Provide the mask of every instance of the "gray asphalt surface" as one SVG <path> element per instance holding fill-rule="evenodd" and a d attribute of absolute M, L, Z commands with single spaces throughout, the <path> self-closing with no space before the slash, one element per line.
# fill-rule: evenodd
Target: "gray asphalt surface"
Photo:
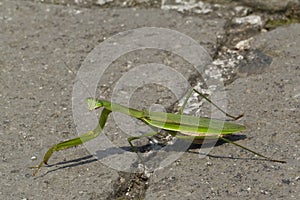
<path fill-rule="evenodd" d="M 216 42 L 216 34 L 223 31 L 225 21 L 221 18 L 205 20 L 195 16 L 186 16 L 173 12 L 163 11 L 159 9 L 134 9 L 130 8 L 116 9 L 93 9 L 34 3 L 27 1 L 15 1 L 3 0 L 0 6 L 1 20 L 0 83 L 1 127 L 0 131 L 1 157 L 0 199 L 116 199 L 123 179 L 120 173 L 95 160 L 83 146 L 54 154 L 48 164 L 58 164 L 41 170 L 38 177 L 31 177 L 33 170 L 28 167 L 38 164 L 47 149 L 58 142 L 77 136 L 72 113 L 72 92 L 75 76 L 72 71 L 77 72 L 88 53 L 105 39 L 117 33 L 139 27 L 164 27 L 184 33 L 197 41 L 211 53 Z M 273 62 L 264 73 L 240 78 L 226 87 L 229 104 L 228 110 L 232 113 L 242 113 L 246 115 L 237 122 L 245 125 L 248 129 L 241 133 L 245 138 L 237 142 L 265 155 L 278 159 L 287 160 L 286 164 L 273 163 L 264 161 L 243 150 L 229 144 L 218 145 L 210 152 L 210 156 L 200 159 L 195 149 L 185 152 L 176 162 L 151 174 L 143 198 L 150 199 L 300 199 L 300 132 L 299 128 L 300 68 L 300 24 L 294 24 L 255 36 L 252 45 L 257 48 L 265 47 L 273 58 Z M 126 59 L 120 59 L 114 66 L 99 85 L 113 82 L 122 70 L 118 66 L 126 65 Z M 138 107 L 148 100 L 155 102 L 159 97 L 140 91 L 142 97 L 137 96 L 132 103 Z M 149 55 L 155 56 L 163 61 L 166 55 L 149 51 Z M 171 61 L 177 68 L 185 61 Z M 140 190 L 136 184 L 132 190 Z M 71 69 L 65 68 L 65 61 Z M 118 129 L 109 131 L 113 134 Z M 160 90 L 156 88 L 149 88 L 153 90 Z"/>

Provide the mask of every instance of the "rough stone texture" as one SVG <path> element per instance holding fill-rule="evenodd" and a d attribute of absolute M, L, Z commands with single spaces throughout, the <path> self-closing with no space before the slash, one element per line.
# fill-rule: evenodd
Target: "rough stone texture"
<path fill-rule="evenodd" d="M 122 31 L 145 26 L 157 26 L 177 30 L 192 37 L 211 52 L 214 52 L 216 33 L 223 31 L 224 19 L 203 20 L 199 17 L 183 16 L 175 12 L 165 12 L 158 9 L 89 9 L 57 5 L 34 3 L 26 1 L 15 1 L 5 0 L 0 3 L 0 31 L 1 35 L 0 46 L 0 86 L 1 124 L 0 128 L 1 160 L 0 199 L 114 199 L 119 178 L 119 173 L 94 160 L 84 148 L 80 147 L 54 154 L 49 163 L 58 163 L 57 166 L 42 169 L 38 177 L 31 177 L 32 170 L 27 167 L 35 165 L 41 160 L 44 152 L 53 144 L 76 136 L 72 115 L 71 100 L 74 74 L 69 72 L 63 64 L 65 60 L 73 71 L 77 71 L 81 63 L 89 52 L 105 38 Z M 211 157 L 199 158 L 197 153 L 193 153 L 197 148 L 185 153 L 178 161 L 163 169 L 155 172 L 150 178 L 148 187 L 144 199 L 238 199 L 300 199 L 299 156 L 299 132 L 300 57 L 299 53 L 300 29 L 299 23 L 277 29 L 256 36 L 253 41 L 258 48 L 267 45 L 267 49 L 274 58 L 272 64 L 265 73 L 239 79 L 228 86 L 229 109 L 231 113 L 245 113 L 245 117 L 238 122 L 247 125 L 247 130 L 241 134 L 247 138 L 236 142 L 274 158 L 286 160 L 288 164 L 280 164 L 251 159 L 253 155 L 229 144 L 223 144 L 216 147 L 211 151 Z M 145 94 L 149 99 L 154 98 L 149 94 Z M 35 155 L 38 160 L 30 160 Z M 65 160 L 70 162 L 60 163 Z M 120 73 L 118 69 L 114 73 Z"/>
<path fill-rule="evenodd" d="M 299 0 L 290 0 L 286 1 L 276 0 L 267 0 L 263 1 L 257 0 L 241 0 L 240 2 L 244 3 L 244 4 L 254 8 L 272 12 L 283 11 L 285 11 L 288 7 L 290 5 L 294 5 L 299 6 Z"/>

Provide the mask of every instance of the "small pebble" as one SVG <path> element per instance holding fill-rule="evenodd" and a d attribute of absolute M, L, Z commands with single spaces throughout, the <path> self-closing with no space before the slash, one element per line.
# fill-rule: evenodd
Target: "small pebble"
<path fill-rule="evenodd" d="M 83 191 L 79 191 L 79 194 L 83 194 L 85 192 Z"/>
<path fill-rule="evenodd" d="M 32 160 L 36 160 L 38 158 L 36 156 L 32 156 L 31 159 Z"/>
<path fill-rule="evenodd" d="M 282 179 L 282 183 L 289 184 L 290 184 L 291 181 L 288 179 Z"/>

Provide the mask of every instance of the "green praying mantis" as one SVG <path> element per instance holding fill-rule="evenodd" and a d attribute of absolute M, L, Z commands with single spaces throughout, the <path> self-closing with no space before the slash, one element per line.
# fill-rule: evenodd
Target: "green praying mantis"
<path fill-rule="evenodd" d="M 138 110 L 130 108 L 105 100 L 98 100 L 94 98 L 87 98 L 86 100 L 89 110 L 99 109 L 103 107 L 97 127 L 93 130 L 87 132 L 75 138 L 56 144 L 49 148 L 47 152 L 46 152 L 42 161 L 38 166 L 32 167 L 36 169 L 33 174 L 34 177 L 45 163 L 46 165 L 54 152 L 63 150 L 80 145 L 95 138 L 100 135 L 105 126 L 108 117 L 111 112 L 120 112 L 141 121 L 155 129 L 159 128 L 168 132 L 172 136 L 180 139 L 191 140 L 218 139 L 237 146 L 269 161 L 282 163 L 286 163 L 286 161 L 272 159 L 234 142 L 226 138 L 228 135 L 245 130 L 247 128 L 242 125 L 230 122 L 214 119 L 203 117 L 199 117 L 182 114 L 183 109 L 188 99 L 193 91 L 197 93 L 213 105 L 227 116 L 236 120 L 243 116 L 242 115 L 235 117 L 229 114 L 224 111 L 203 94 L 194 89 L 192 89 L 178 114 L 162 112 L 154 112 L 146 110 Z M 138 136 L 127 138 L 131 148 L 139 155 L 136 148 L 131 141 L 145 137 L 150 137 L 159 133 L 155 131 Z"/>

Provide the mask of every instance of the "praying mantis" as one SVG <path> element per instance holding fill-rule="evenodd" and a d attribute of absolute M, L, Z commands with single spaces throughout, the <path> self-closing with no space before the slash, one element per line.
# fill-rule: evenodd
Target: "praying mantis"
<path fill-rule="evenodd" d="M 103 108 L 96 128 L 83 134 L 78 137 L 56 144 L 49 148 L 47 152 L 46 152 L 42 161 L 38 166 L 32 167 L 36 169 L 33 174 L 34 177 L 45 163 L 46 165 L 54 152 L 63 150 L 80 145 L 95 138 L 100 135 L 105 126 L 108 117 L 111 112 L 120 112 L 141 121 L 155 129 L 159 128 L 168 132 L 172 136 L 181 139 L 190 140 L 219 139 L 223 141 L 237 146 L 269 161 L 282 163 L 286 163 L 286 161 L 272 159 L 243 146 L 230 140 L 225 137 L 234 133 L 242 131 L 246 129 L 246 127 L 242 125 L 230 122 L 204 117 L 199 117 L 182 114 L 183 108 L 187 102 L 188 96 L 182 108 L 178 114 L 162 112 L 154 112 L 146 110 L 138 110 L 130 108 L 105 100 L 100 100 L 93 98 L 87 98 L 86 100 L 89 110 L 93 110 Z M 131 141 L 145 137 L 150 137 L 159 133 L 154 131 L 143 135 L 127 138 L 131 148 L 139 155 L 136 148 Z M 235 117 L 229 114 L 224 111 L 203 94 L 194 89 L 190 93 L 194 91 L 213 105 L 227 116 L 236 120 L 243 116 L 242 115 Z"/>

